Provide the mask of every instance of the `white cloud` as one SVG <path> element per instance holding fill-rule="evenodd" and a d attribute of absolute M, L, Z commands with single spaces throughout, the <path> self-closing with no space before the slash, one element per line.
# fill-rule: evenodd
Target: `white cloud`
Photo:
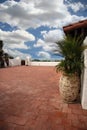
<path fill-rule="evenodd" d="M 10 47 L 8 48 L 13 49 L 30 49 L 30 47 L 23 43 L 17 44 L 9 44 L 4 42 L 4 48 Z"/>
<path fill-rule="evenodd" d="M 33 45 L 35 46 L 33 47 L 40 47 L 44 46 L 44 41 L 42 39 L 38 39 L 37 43 Z"/>
<path fill-rule="evenodd" d="M 20 56 L 18 57 L 23 58 L 25 58 L 27 56 L 31 56 L 29 54 L 23 53 L 17 50 L 18 49 L 30 49 L 29 45 L 26 45 L 25 42 L 30 41 L 36 40 L 35 39 L 35 37 L 31 34 L 26 31 L 22 30 L 18 30 L 10 32 L 11 31 L 2 31 L 0 28 L 0 39 L 3 40 L 4 45 L 3 50 L 14 57 Z"/>
<path fill-rule="evenodd" d="M 31 0 L 33 1 L 21 0 L 20 2 L 16 2 L 12 0 L 13 1 L 7 1 L 1 4 L 0 7 L 0 21 L 9 23 L 12 26 L 18 26 L 20 28 L 26 29 L 30 27 L 37 28 L 35 27 L 40 27 L 42 25 L 46 25 L 50 27 L 61 27 L 63 26 L 65 22 L 62 21 L 68 21 L 67 17 L 70 17 L 72 22 L 72 18 L 71 15 L 68 10 L 67 8 L 68 7 L 64 5 L 63 0 L 59 1 L 61 0 L 55 0 L 51 1 L 43 0 L 45 1 L 41 0 Z M 76 7 L 72 6 L 75 10 L 79 10 Z M 80 3 L 79 5 L 79 8 L 82 7 Z M 81 20 L 81 18 L 79 15 L 79 19 Z"/>
<path fill-rule="evenodd" d="M 43 31 L 41 31 L 41 33 L 42 35 L 47 33 L 47 31 L 45 30 Z"/>
<path fill-rule="evenodd" d="M 76 2 L 68 4 L 68 8 L 69 7 L 75 12 L 79 11 L 80 10 L 85 8 L 83 4 L 80 2 Z"/>
<path fill-rule="evenodd" d="M 62 26 L 65 26 L 79 21 L 86 19 L 87 17 L 81 16 L 80 17 L 75 15 L 70 15 L 66 17 L 62 24 L 64 25 Z"/>
<path fill-rule="evenodd" d="M 3 50 L 15 58 L 16 57 L 20 57 L 21 59 L 25 59 L 27 56 L 31 58 L 31 55 L 26 53 L 23 53 L 15 49 L 14 50 L 7 48 L 6 48 Z"/>
<path fill-rule="evenodd" d="M 3 41 L 6 47 L 7 46 L 10 48 L 26 49 L 30 49 L 29 48 L 24 42 L 31 41 L 35 40 L 35 37 L 31 34 L 30 34 L 26 31 L 22 30 L 18 30 L 10 32 L 11 31 L 2 31 L 0 28 L 0 37 Z"/>
<path fill-rule="evenodd" d="M 64 4 L 64 0 L 51 0 L 53 1 L 47 0 L 20 0 L 20 2 L 17 2 L 13 0 L 8 0 L 1 4 L 0 5 L 0 21 L 4 23 L 7 23 L 14 27 L 15 26 L 16 26 L 20 29 L 15 31 L 9 32 L 9 31 L 7 32 L 0 30 L 0 36 L 2 40 L 3 40 L 5 44 L 4 49 L 8 48 L 11 51 L 14 47 L 15 51 L 14 50 L 15 54 L 17 50 L 15 49 L 29 49 L 29 46 L 26 45 L 25 42 L 35 40 L 35 37 L 31 34 L 24 30 L 31 28 L 36 28 L 41 26 L 41 25 L 50 27 L 61 28 L 66 25 L 75 22 L 82 20 L 87 17 L 82 16 L 72 15 L 71 15 L 68 9 L 68 7 L 72 9 L 75 12 L 80 11 L 78 10 L 83 9 L 83 5 L 79 2 L 78 3 L 78 7 L 76 1 L 74 4 L 70 4 L 70 1 L 67 6 L 65 5 Z M 33 47 L 42 47 L 43 51 L 47 51 L 50 52 L 54 50 L 56 46 L 54 42 L 57 40 L 61 39 L 63 35 L 63 33 L 60 29 L 58 29 L 53 30 L 48 31 L 50 32 L 44 31 L 41 32 L 41 33 L 43 37 L 43 41 L 42 39 L 38 39 L 37 43 L 33 45 L 35 46 Z"/>
<path fill-rule="evenodd" d="M 54 29 L 56 30 L 50 30 L 50 31 L 43 34 L 43 35 L 45 42 L 55 42 L 62 39 L 63 38 L 63 34 L 64 34 L 62 30 L 58 29 Z"/>
<path fill-rule="evenodd" d="M 63 39 L 63 35 L 64 35 L 63 31 L 59 29 L 54 29 L 56 30 L 51 30 L 48 32 L 45 31 L 44 34 L 42 31 L 41 34 L 42 34 L 44 39 L 42 40 L 43 39 L 38 39 L 37 43 L 33 45 L 35 46 L 33 47 L 42 47 L 43 50 L 49 52 L 53 52 L 56 48 L 57 47 L 55 43 L 57 41 Z"/>
<path fill-rule="evenodd" d="M 50 54 L 44 51 L 40 51 L 37 55 L 42 59 L 51 59 L 51 58 Z"/>

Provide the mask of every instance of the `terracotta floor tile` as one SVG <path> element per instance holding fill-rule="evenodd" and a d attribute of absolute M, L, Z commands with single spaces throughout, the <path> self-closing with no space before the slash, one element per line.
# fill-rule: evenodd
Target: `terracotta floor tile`
<path fill-rule="evenodd" d="M 20 66 L 18 67 L 11 67 L 3 69 L 0 69 L 0 130 L 87 130 L 87 110 L 82 110 L 81 104 L 79 103 L 73 104 L 69 104 L 63 103 L 61 98 L 59 92 L 58 84 L 61 73 L 56 73 L 55 68 L 56 67 L 27 66 Z"/>

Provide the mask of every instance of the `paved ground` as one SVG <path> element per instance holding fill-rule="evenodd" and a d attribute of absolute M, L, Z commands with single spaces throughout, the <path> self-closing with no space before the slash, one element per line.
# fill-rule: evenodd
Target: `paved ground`
<path fill-rule="evenodd" d="M 80 103 L 74 104 L 69 104 L 69 105 L 62 102 L 61 98 L 58 91 L 58 83 L 60 75 L 55 72 L 55 68 L 53 67 L 35 67 L 24 66 L 20 67 L 14 67 L 10 68 L 0 69 L 0 130 L 87 130 L 87 112 L 86 110 L 82 110 Z"/>

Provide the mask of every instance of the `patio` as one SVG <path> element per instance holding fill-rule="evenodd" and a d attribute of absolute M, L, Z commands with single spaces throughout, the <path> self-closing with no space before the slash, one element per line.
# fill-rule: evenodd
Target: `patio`
<path fill-rule="evenodd" d="M 0 70 L 0 130 L 87 130 L 87 110 L 83 110 L 81 107 L 80 103 L 72 104 L 67 104 L 63 103 L 60 96 L 58 92 L 58 83 L 60 75 L 60 73 L 56 73 L 55 68 L 56 67 L 51 67 L 31 66 L 20 66 L 18 67 L 12 67 L 1 69 Z"/>

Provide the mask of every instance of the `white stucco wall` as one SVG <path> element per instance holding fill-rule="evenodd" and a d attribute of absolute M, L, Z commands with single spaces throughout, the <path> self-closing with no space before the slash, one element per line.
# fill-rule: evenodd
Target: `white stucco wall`
<path fill-rule="evenodd" d="M 30 57 L 26 57 L 25 62 L 26 67 L 27 66 L 31 65 L 31 58 Z"/>
<path fill-rule="evenodd" d="M 57 62 L 31 62 L 31 65 L 34 66 L 55 66 L 59 63 Z"/>
<path fill-rule="evenodd" d="M 18 57 L 14 58 L 16 59 L 9 59 L 9 66 L 20 66 L 21 64 L 21 59 Z"/>
<path fill-rule="evenodd" d="M 82 79 L 81 88 L 81 100 L 82 108 L 87 110 L 87 48 L 84 52 L 84 67 L 82 75 Z M 87 40 L 85 40 L 85 45 L 87 45 Z M 87 39 L 87 38 L 86 37 L 86 39 Z"/>

